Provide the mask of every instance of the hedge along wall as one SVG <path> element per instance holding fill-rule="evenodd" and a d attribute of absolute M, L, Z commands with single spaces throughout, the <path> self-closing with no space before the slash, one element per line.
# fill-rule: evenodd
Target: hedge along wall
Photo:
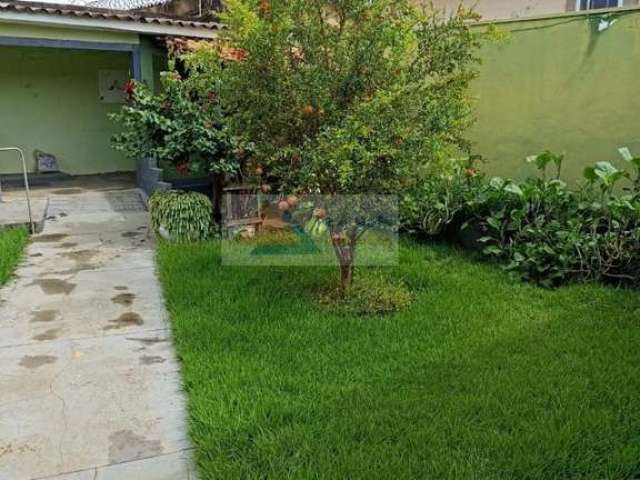
<path fill-rule="evenodd" d="M 482 52 L 483 61 L 479 78 L 474 82 L 473 93 L 476 98 L 477 123 L 470 133 L 476 151 L 487 159 L 484 169 L 493 175 L 523 177 L 534 172 L 534 168 L 523 161 L 526 156 L 548 149 L 566 153 L 563 177 L 567 182 L 581 179 L 584 167 L 597 161 L 605 160 L 621 164 L 617 150 L 621 146 L 628 146 L 636 156 L 640 153 L 640 9 L 615 12 L 616 22 L 604 31 L 598 32 L 597 25 L 609 12 L 601 13 L 561 15 L 556 17 L 500 22 L 496 26 L 508 35 L 504 41 L 486 45 Z"/>

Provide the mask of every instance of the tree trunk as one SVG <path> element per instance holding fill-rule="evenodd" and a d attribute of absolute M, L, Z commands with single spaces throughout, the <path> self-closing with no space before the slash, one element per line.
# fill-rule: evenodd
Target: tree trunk
<path fill-rule="evenodd" d="M 332 242 L 340 267 L 340 283 L 343 293 L 347 293 L 353 282 L 355 266 L 355 257 L 357 238 L 356 231 L 350 232 L 348 237 L 340 235 L 332 235 Z"/>
<path fill-rule="evenodd" d="M 349 264 L 345 265 L 341 264 L 340 266 L 341 284 L 341 288 L 343 292 L 347 292 L 352 284 L 353 276 L 353 265 Z"/>
<path fill-rule="evenodd" d="M 353 279 L 353 270 L 350 265 L 340 265 L 340 287 L 343 292 L 347 292 L 350 286 Z"/>

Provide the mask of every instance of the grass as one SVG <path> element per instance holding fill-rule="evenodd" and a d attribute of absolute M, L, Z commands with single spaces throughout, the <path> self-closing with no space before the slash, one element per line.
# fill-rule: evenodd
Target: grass
<path fill-rule="evenodd" d="M 20 259 L 28 239 L 28 235 L 25 229 L 20 228 L 16 229 L 0 229 L 0 286 L 7 282 L 14 270 L 17 264 Z"/>
<path fill-rule="evenodd" d="M 415 298 L 408 310 L 392 316 L 371 318 L 335 316 L 318 305 L 312 293 L 337 273 L 331 268 L 258 268 L 221 266 L 216 243 L 189 246 L 161 244 L 157 256 L 188 398 L 190 430 L 202 479 L 483 479 L 631 479 L 640 473 L 640 299 L 637 291 L 618 290 L 595 285 L 574 286 L 551 291 L 520 283 L 493 266 L 476 263 L 454 249 L 405 243 L 401 248 L 401 266 L 386 272 L 410 287 Z"/>

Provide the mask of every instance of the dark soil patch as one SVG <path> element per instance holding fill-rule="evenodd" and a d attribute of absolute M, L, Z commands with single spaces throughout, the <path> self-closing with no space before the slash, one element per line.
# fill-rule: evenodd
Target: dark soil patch
<path fill-rule="evenodd" d="M 63 242 L 56 248 L 72 248 L 77 246 L 78 244 L 75 242 Z"/>

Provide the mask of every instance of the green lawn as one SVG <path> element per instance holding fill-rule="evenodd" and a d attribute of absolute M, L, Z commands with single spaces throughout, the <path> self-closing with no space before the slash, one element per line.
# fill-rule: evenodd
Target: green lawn
<path fill-rule="evenodd" d="M 640 296 L 637 291 L 624 291 L 598 286 L 577 286 L 550 291 L 519 283 L 492 265 L 478 264 L 453 249 L 405 244 L 401 249 L 402 266 L 388 271 L 389 275 L 403 279 L 415 293 L 414 304 L 403 314 L 379 318 L 341 318 L 318 307 L 311 292 L 336 272 L 321 268 L 221 267 L 216 243 L 191 246 L 159 244 L 158 260 L 189 402 L 190 430 L 202 479 L 268 478 L 273 479 L 545 479 L 631 479 L 640 473 Z"/>
<path fill-rule="evenodd" d="M 4 230 L 0 229 L 0 285 L 2 285 L 9 279 L 19 260 L 26 245 L 28 237 L 27 233 L 25 229 L 10 229 Z"/>

